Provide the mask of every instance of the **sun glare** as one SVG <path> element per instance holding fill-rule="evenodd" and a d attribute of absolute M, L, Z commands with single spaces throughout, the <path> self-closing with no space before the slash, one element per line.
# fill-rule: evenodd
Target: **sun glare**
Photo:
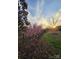
<path fill-rule="evenodd" d="M 54 26 L 51 27 L 56 28 L 55 24 Z"/>
<path fill-rule="evenodd" d="M 59 25 L 58 22 L 55 24 L 54 24 L 50 22 L 48 22 L 46 18 L 43 18 L 41 17 L 37 24 L 37 25 L 41 25 L 43 29 L 47 29 L 46 28 L 50 29 L 54 29 Z"/>

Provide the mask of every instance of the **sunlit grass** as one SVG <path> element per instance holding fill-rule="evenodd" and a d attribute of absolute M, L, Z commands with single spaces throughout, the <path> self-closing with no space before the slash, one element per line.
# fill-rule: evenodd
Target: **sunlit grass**
<path fill-rule="evenodd" d="M 56 48 L 61 48 L 61 33 L 60 32 L 56 33 L 50 33 L 49 32 L 45 33 L 42 37 L 42 40 L 46 40 L 47 41 L 49 45 L 54 46 Z"/>

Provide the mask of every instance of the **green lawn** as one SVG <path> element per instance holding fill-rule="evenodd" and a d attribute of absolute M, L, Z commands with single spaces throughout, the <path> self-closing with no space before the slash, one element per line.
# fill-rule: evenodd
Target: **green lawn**
<path fill-rule="evenodd" d="M 61 33 L 60 32 L 54 33 L 53 33 L 48 32 L 44 34 L 41 38 L 42 40 L 46 40 L 48 43 L 50 45 L 56 48 L 60 49 L 61 47 Z"/>

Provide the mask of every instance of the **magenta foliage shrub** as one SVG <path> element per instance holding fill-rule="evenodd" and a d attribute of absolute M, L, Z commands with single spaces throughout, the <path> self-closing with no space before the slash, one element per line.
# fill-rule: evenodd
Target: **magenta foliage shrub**
<path fill-rule="evenodd" d="M 49 57 L 54 55 L 55 53 L 55 49 L 49 46 L 47 42 L 40 39 L 40 38 L 44 32 L 44 30 L 40 27 L 42 26 L 38 26 L 34 25 L 33 27 L 24 28 L 26 29 L 24 31 L 20 31 L 19 33 L 20 35 L 18 37 L 19 41 L 18 39 L 18 53 L 19 59 L 49 59 Z"/>
<path fill-rule="evenodd" d="M 25 33 L 24 33 L 26 37 L 34 39 L 38 39 L 44 32 L 44 30 L 40 27 L 42 26 L 38 26 L 34 25 L 32 28 L 31 26 L 27 28 Z"/>
<path fill-rule="evenodd" d="M 29 44 L 24 43 L 26 44 L 22 45 L 19 51 L 20 51 L 19 54 L 20 58 L 23 59 L 49 59 L 49 57 L 54 55 L 54 49 L 49 46 L 48 45 L 45 41 L 37 40 L 38 39 L 34 40 L 36 39 L 32 40 Z"/>

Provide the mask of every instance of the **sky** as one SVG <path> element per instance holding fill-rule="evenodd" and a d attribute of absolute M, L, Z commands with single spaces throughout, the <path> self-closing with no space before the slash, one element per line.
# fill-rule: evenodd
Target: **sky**
<path fill-rule="evenodd" d="M 29 13 L 28 18 L 33 22 L 37 21 L 37 18 L 40 17 L 50 18 L 51 17 L 58 11 L 60 10 L 61 6 L 61 0 L 26 0 L 26 1 L 28 5 L 28 11 Z"/>

